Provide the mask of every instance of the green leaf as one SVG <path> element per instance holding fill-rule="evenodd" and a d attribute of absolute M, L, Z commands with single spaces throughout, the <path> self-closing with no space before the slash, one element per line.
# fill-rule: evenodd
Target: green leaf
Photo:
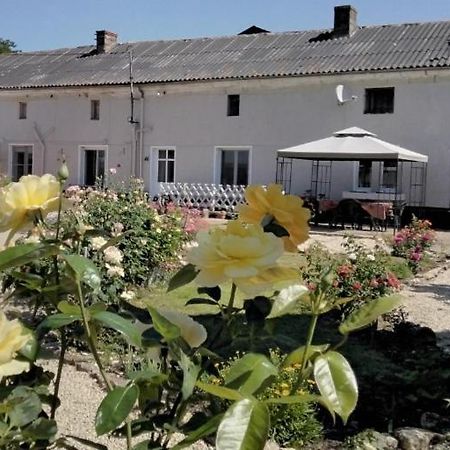
<path fill-rule="evenodd" d="M 52 420 L 43 418 L 39 418 L 22 430 L 23 437 L 34 441 L 41 440 L 45 440 L 49 441 L 56 435 L 57 431 L 57 425 L 55 420 Z"/>
<path fill-rule="evenodd" d="M 135 381 L 136 383 L 143 382 L 149 382 L 158 384 L 162 383 L 168 379 L 168 375 L 160 372 L 156 369 L 151 368 L 147 368 L 139 371 L 129 372 L 128 371 L 127 375 L 129 379 Z"/>
<path fill-rule="evenodd" d="M 39 345 L 35 335 L 32 331 L 27 328 L 23 327 L 23 334 L 29 335 L 29 338 L 26 344 L 19 350 L 19 354 L 21 355 L 29 361 L 35 361 L 38 350 Z"/>
<path fill-rule="evenodd" d="M 78 283 L 83 283 L 95 290 L 97 290 L 100 288 L 101 280 L 97 269 L 93 262 L 87 258 L 77 255 L 64 255 L 64 258 L 68 265 L 69 275 Z"/>
<path fill-rule="evenodd" d="M 314 362 L 314 377 L 319 390 L 326 403 L 340 416 L 345 424 L 350 415 L 356 407 L 358 396 L 358 391 L 357 380 L 349 363 L 342 355 L 334 351 L 331 351 L 317 357 Z"/>
<path fill-rule="evenodd" d="M 244 394 L 253 394 L 262 386 L 264 382 L 273 377 L 277 376 L 278 372 L 277 368 L 272 364 L 268 358 L 263 355 L 249 353 L 234 362 L 229 369 L 225 377 L 225 386 L 235 389 Z"/>
<path fill-rule="evenodd" d="M 172 323 L 163 316 L 155 309 L 151 307 L 147 307 L 148 310 L 152 318 L 152 322 L 154 327 L 156 331 L 168 341 L 173 340 L 181 336 L 181 331 L 178 326 Z"/>
<path fill-rule="evenodd" d="M 283 289 L 282 289 L 274 300 L 269 318 L 273 318 L 282 316 L 290 313 L 295 312 L 299 301 L 304 295 L 308 293 L 308 289 L 304 286 L 299 284 L 295 284 Z"/>
<path fill-rule="evenodd" d="M 114 430 L 125 420 L 133 408 L 137 400 L 139 394 L 139 390 L 137 386 L 133 384 L 130 384 L 125 387 L 116 387 L 108 393 L 101 403 L 97 411 L 95 423 L 95 427 L 98 437 Z"/>
<path fill-rule="evenodd" d="M 58 313 L 45 318 L 39 325 L 37 330 L 48 330 L 57 329 L 70 324 L 78 320 L 81 320 L 81 315 L 66 314 Z"/>
<path fill-rule="evenodd" d="M 42 405 L 38 395 L 31 388 L 24 386 L 19 386 L 13 390 L 11 394 L 7 398 L 8 403 L 12 404 L 12 408 L 8 413 L 11 425 L 17 427 L 23 427 L 38 418 L 42 408 Z"/>
<path fill-rule="evenodd" d="M 187 447 L 201 439 L 215 433 L 224 415 L 225 414 L 220 414 L 215 416 L 210 419 L 204 424 L 195 430 L 187 434 L 187 436 L 179 443 L 174 447 L 170 450 L 181 450 Z"/>
<path fill-rule="evenodd" d="M 194 265 L 190 264 L 187 264 L 176 273 L 171 279 L 168 286 L 167 292 L 169 292 L 185 285 L 189 283 L 195 279 L 198 273 Z"/>
<path fill-rule="evenodd" d="M 191 305 L 210 305 L 218 307 L 218 303 L 215 301 L 211 299 L 203 298 L 192 298 L 185 303 L 186 306 Z"/>
<path fill-rule="evenodd" d="M 400 305 L 402 299 L 398 296 L 394 295 L 371 300 L 370 300 L 360 308 L 350 314 L 339 327 L 340 333 L 344 335 L 361 328 L 367 326 L 374 321 L 381 315 L 391 311 Z"/>
<path fill-rule="evenodd" d="M 133 322 L 122 317 L 117 314 L 111 312 L 105 311 L 100 311 L 91 313 L 91 317 L 95 320 L 101 323 L 107 327 L 113 329 L 118 332 L 122 334 L 127 340 L 131 344 L 137 347 L 140 347 L 142 343 L 141 334 L 138 329 L 133 323 Z"/>
<path fill-rule="evenodd" d="M 217 302 L 220 301 L 221 297 L 221 289 L 218 285 L 214 287 L 199 287 L 197 290 L 198 294 L 205 294 Z"/>
<path fill-rule="evenodd" d="M 191 396 L 195 386 L 201 367 L 195 364 L 190 360 L 188 356 L 181 352 L 181 355 L 179 363 L 181 368 L 183 371 L 183 381 L 181 390 L 184 401 Z"/>
<path fill-rule="evenodd" d="M 39 243 L 37 244 L 27 244 L 17 245 L 13 247 L 10 247 L 0 252 L 0 271 L 16 267 L 22 266 L 31 262 L 60 253 L 60 251 L 58 247 L 54 245 L 44 244 Z"/>
<path fill-rule="evenodd" d="M 58 310 L 65 314 L 70 315 L 81 315 L 81 310 L 80 306 L 70 303 L 67 301 L 60 301 L 57 306 Z"/>
<path fill-rule="evenodd" d="M 200 381 L 196 381 L 196 386 L 202 390 L 208 393 L 221 398 L 229 400 L 234 400 L 234 401 L 243 399 L 244 397 L 239 391 L 229 388 L 218 385 L 209 384 Z"/>
<path fill-rule="evenodd" d="M 282 363 L 282 367 L 288 367 L 297 364 L 301 366 L 303 362 L 303 359 L 305 355 L 305 346 L 302 346 L 291 352 L 289 355 L 288 354 Z M 309 360 L 315 355 L 323 353 L 327 351 L 329 347 L 329 344 L 325 344 L 321 345 L 310 345 L 305 359 Z"/>
<path fill-rule="evenodd" d="M 266 404 L 250 399 L 243 399 L 233 404 L 226 412 L 217 432 L 216 445 L 216 450 L 262 450 L 267 439 L 270 422 L 269 412 Z"/>

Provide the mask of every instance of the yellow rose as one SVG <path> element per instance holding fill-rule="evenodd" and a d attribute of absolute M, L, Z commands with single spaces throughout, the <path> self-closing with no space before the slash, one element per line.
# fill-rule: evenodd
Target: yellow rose
<path fill-rule="evenodd" d="M 200 286 L 213 287 L 230 280 L 243 291 L 248 294 L 253 294 L 269 288 L 275 282 L 284 279 L 294 279 L 298 276 L 294 270 L 278 267 L 276 261 L 283 253 L 283 241 L 270 233 L 264 233 L 261 226 L 253 224 L 244 224 L 238 221 L 230 221 L 226 228 L 213 228 L 208 232 L 202 231 L 197 234 L 198 246 L 191 249 L 187 256 L 187 261 L 195 266 L 199 272 L 195 280 Z"/>
<path fill-rule="evenodd" d="M 245 196 L 247 204 L 239 207 L 239 220 L 249 223 L 256 223 L 260 224 L 266 216 L 270 216 L 280 225 L 287 230 L 289 236 L 283 237 L 286 251 L 297 251 L 297 246 L 308 239 L 310 211 L 303 207 L 303 202 L 299 197 L 291 195 L 283 195 L 281 185 L 271 184 L 265 189 L 261 186 L 254 185 L 246 187 Z"/>
<path fill-rule="evenodd" d="M 27 343 L 30 338 L 30 335 L 25 334 L 23 327 L 18 320 L 9 321 L 6 317 L 4 313 L 0 311 L 0 380 L 5 376 L 19 374 L 27 370 L 28 370 L 30 363 L 23 361 L 17 361 L 14 359 L 18 351 Z"/>
<path fill-rule="evenodd" d="M 11 183 L 0 190 L 0 232 L 9 231 L 14 232 L 24 227 L 34 220 L 35 214 L 40 213 L 44 218 L 47 213 L 58 210 L 59 198 L 60 184 L 53 175 L 47 174 L 41 177 L 33 175 L 24 176 L 17 182 Z"/>

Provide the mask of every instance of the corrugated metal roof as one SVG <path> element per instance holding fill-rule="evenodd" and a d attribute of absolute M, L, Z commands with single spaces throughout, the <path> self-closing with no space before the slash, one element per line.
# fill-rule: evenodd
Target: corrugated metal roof
<path fill-rule="evenodd" d="M 129 80 L 129 50 L 133 52 L 134 83 L 151 83 L 206 80 L 235 79 L 330 74 L 371 71 L 419 69 L 450 67 L 450 21 L 442 22 L 361 27 L 350 37 L 332 37 L 332 30 L 250 34 L 226 37 L 137 42 L 117 44 L 109 53 L 95 54 L 95 46 L 88 46 L 36 52 L 0 55 L 0 89 L 12 89 L 46 87 L 85 86 L 127 84 Z"/>

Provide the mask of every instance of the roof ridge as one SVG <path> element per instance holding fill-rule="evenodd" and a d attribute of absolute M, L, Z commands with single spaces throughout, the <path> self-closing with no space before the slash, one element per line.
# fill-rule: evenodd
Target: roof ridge
<path fill-rule="evenodd" d="M 212 36 L 206 36 L 178 38 L 156 39 L 149 39 L 132 41 L 118 42 L 116 46 L 129 45 L 136 45 L 148 43 L 190 42 L 201 41 L 212 41 L 218 39 L 252 39 L 258 36 L 265 36 L 269 35 L 274 36 L 316 33 L 323 33 L 332 32 L 333 28 L 323 28 L 321 29 L 295 30 L 279 31 L 271 31 L 266 33 L 250 34 L 235 34 Z M 417 26 L 435 24 L 450 23 L 450 19 L 446 20 L 419 22 L 412 22 L 385 24 L 358 25 L 358 30 L 392 27 Z M 80 46 L 70 47 L 64 47 L 51 49 L 27 51 L 15 53 L 13 55 L 26 55 L 41 54 L 49 52 L 53 54 L 57 54 L 57 52 L 68 51 L 79 49 L 86 49 L 95 47 L 95 44 L 85 44 Z"/>

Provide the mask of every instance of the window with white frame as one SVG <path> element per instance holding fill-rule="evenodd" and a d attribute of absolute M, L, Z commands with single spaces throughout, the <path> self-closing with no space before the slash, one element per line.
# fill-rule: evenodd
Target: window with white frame
<path fill-rule="evenodd" d="M 107 152 L 106 148 L 82 147 L 81 150 L 81 170 L 82 184 L 90 186 L 95 185 L 98 180 L 102 180 L 105 176 L 105 172 Z"/>
<path fill-rule="evenodd" d="M 157 150 L 157 182 L 175 182 L 175 149 L 171 148 L 161 148 Z"/>
<path fill-rule="evenodd" d="M 220 149 L 220 176 L 219 178 L 220 184 L 229 185 L 247 185 L 249 181 L 249 149 Z"/>
<path fill-rule="evenodd" d="M 22 176 L 27 175 L 32 173 L 33 167 L 33 145 L 11 145 L 11 156 L 11 175 L 12 181 L 18 181 Z"/>
<path fill-rule="evenodd" d="M 388 191 L 392 191 L 396 189 L 397 185 L 397 170 L 398 165 L 396 160 L 388 160 L 383 162 L 382 177 L 382 190 Z"/>

